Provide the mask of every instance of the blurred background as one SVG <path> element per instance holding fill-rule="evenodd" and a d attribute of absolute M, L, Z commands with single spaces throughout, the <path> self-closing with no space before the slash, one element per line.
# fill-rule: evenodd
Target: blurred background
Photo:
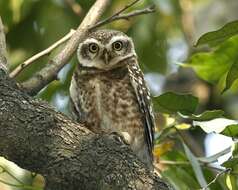
<path fill-rule="evenodd" d="M 159 95 L 164 92 L 169 91 L 184 93 L 190 93 L 199 98 L 199 105 L 198 112 L 209 109 L 223 109 L 228 117 L 233 119 L 238 118 L 238 102 L 236 90 L 231 90 L 223 95 L 219 94 L 221 90 L 219 80 L 214 81 L 204 80 L 204 76 L 199 78 L 192 68 L 180 66 L 188 61 L 192 55 L 199 52 L 210 51 L 206 48 L 195 48 L 194 45 L 196 41 L 202 34 L 219 28 L 228 22 L 238 19 L 238 0 L 142 0 L 130 10 L 143 8 L 152 3 L 156 5 L 158 11 L 152 14 L 139 16 L 128 20 L 119 20 L 103 27 L 107 28 L 121 30 L 133 38 L 141 67 L 145 74 L 145 78 L 154 96 Z M 68 33 L 72 29 L 76 29 L 95 0 L 0 0 L 0 12 L 5 28 L 9 62 L 12 71 L 18 65 L 35 54 L 45 49 Z M 188 187 L 199 190 L 199 186 L 190 166 L 180 169 L 160 163 L 161 159 L 169 160 L 174 156 L 183 160 L 184 156 L 179 145 L 174 145 L 176 141 L 170 139 L 157 148 L 157 165 L 161 175 L 171 182 L 176 189 L 184 190 Z M 206 135 L 199 127 L 180 132 L 190 146 L 191 151 L 197 156 L 207 156 L 212 155 L 232 145 L 231 138 L 213 134 Z M 59 73 L 59 81 L 54 81 L 40 92 L 37 97 L 47 101 L 60 111 L 68 114 L 68 92 L 70 81 L 74 67 L 77 62 L 75 56 Z M 36 189 L 43 186 L 44 182 L 42 178 L 19 168 L 12 163 L 0 157 L 0 172 L 2 167 L 8 170 L 0 175 L 0 190 L 19 189 Z M 20 82 L 26 80 L 47 64 L 47 60 L 54 56 L 63 47 L 59 47 L 48 55 L 38 60 L 15 78 Z M 131 1 L 127 0 L 113 0 L 104 17 L 111 15 Z M 157 114 L 158 133 L 173 118 L 161 114 Z M 209 187 L 212 189 L 227 189 L 223 178 Z M 206 170 L 207 181 L 212 180 L 216 173 Z M 225 161 L 229 156 L 225 155 L 220 162 Z M 176 153 L 172 151 L 173 147 L 177 149 Z M 13 184 L 21 184 L 14 188 Z M 21 182 L 28 185 L 24 187 Z M 214 70 L 211 67 L 209 72 Z"/>

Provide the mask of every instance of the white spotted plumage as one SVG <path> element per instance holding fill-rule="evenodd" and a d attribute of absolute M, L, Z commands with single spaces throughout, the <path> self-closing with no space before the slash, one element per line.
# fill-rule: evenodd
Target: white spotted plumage
<path fill-rule="evenodd" d="M 152 153 L 154 144 L 154 127 L 155 129 L 154 117 L 150 96 L 150 94 L 143 77 L 143 74 L 140 69 L 138 65 L 139 64 L 134 63 L 133 65 L 128 65 L 129 75 L 130 76 L 132 85 L 136 93 L 137 99 L 139 103 L 141 110 L 144 114 L 145 130 L 146 140 L 149 147 L 150 152 Z M 136 73 L 136 77 L 135 75 Z M 139 94 L 138 92 L 139 90 Z"/>
<path fill-rule="evenodd" d="M 144 77 L 138 65 L 137 58 L 132 40 L 122 32 L 110 30 L 100 30 L 90 34 L 79 46 L 77 53 L 79 63 L 76 68 L 73 76 L 70 88 L 70 95 L 72 104 L 73 112 L 77 120 L 84 122 L 86 126 L 96 133 L 107 133 L 116 132 L 122 135 L 140 159 L 150 167 L 152 166 L 153 156 L 152 152 L 154 143 L 154 119 L 149 91 L 145 83 Z"/>

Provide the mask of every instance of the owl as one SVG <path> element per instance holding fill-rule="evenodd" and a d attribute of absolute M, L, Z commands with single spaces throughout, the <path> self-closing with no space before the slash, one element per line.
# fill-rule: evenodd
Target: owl
<path fill-rule="evenodd" d="M 118 133 L 127 142 L 132 150 L 139 158 L 143 162 L 150 168 L 152 168 L 153 156 L 152 152 L 154 143 L 154 118 L 149 91 L 147 87 L 142 73 L 138 64 L 137 57 L 132 39 L 122 32 L 113 30 L 98 30 L 89 34 L 85 40 L 80 43 L 77 52 L 78 63 L 72 77 L 70 88 L 70 95 L 72 111 L 76 119 L 80 122 L 84 122 L 87 127 L 92 131 L 96 133 Z"/>

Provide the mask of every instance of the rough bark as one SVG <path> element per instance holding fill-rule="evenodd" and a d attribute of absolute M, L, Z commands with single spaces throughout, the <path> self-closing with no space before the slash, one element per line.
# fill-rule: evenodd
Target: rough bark
<path fill-rule="evenodd" d="M 41 174 L 45 177 L 46 183 L 46 189 L 51 190 L 100 189 L 104 190 L 109 189 L 153 189 L 168 190 L 170 187 L 157 176 L 148 170 L 144 166 L 124 143 L 115 135 L 106 135 L 100 136 L 95 134 L 84 128 L 82 124 L 78 124 L 71 120 L 66 116 L 56 111 L 46 103 L 32 98 L 19 89 L 14 81 L 10 80 L 6 73 L 0 69 L 0 155 L 16 163 L 21 167 Z"/>
<path fill-rule="evenodd" d="M 16 85 L 15 81 L 11 80 L 7 73 L 7 64 L 5 36 L 3 30 L 3 26 L 0 19 L 0 155 L 17 164 L 22 168 L 44 175 L 46 182 L 45 190 L 75 190 L 79 189 L 86 190 L 93 190 L 100 189 L 104 190 L 111 189 L 136 189 L 147 190 L 154 189 L 167 190 L 171 188 L 168 185 L 145 167 L 125 144 L 121 141 L 120 137 L 113 135 L 97 135 L 86 129 L 83 124 L 79 124 L 71 120 L 66 116 L 56 111 L 45 102 L 33 98 L 29 96 Z M 91 24 L 96 22 L 102 13 L 95 11 L 100 8 L 101 12 L 110 0 L 97 0 L 85 20 L 83 26 L 87 24 L 88 19 Z M 67 51 L 72 51 L 66 57 L 63 62 L 68 59 L 73 52 L 76 41 Z M 83 33 L 71 39 L 73 41 L 82 37 Z"/>

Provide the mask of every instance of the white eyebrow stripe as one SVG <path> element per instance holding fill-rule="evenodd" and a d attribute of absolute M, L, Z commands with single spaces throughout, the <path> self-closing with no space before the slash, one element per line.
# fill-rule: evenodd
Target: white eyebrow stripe
<path fill-rule="evenodd" d="M 101 46 L 103 46 L 103 44 L 99 41 L 93 38 L 89 38 L 87 39 L 81 43 L 81 45 L 84 44 L 91 43 L 95 43 Z"/>
<path fill-rule="evenodd" d="M 116 41 L 121 40 L 121 41 L 125 41 L 125 39 L 128 40 L 130 40 L 130 38 L 126 36 L 121 35 L 119 36 L 113 36 L 109 42 L 109 44 L 111 44 Z"/>

